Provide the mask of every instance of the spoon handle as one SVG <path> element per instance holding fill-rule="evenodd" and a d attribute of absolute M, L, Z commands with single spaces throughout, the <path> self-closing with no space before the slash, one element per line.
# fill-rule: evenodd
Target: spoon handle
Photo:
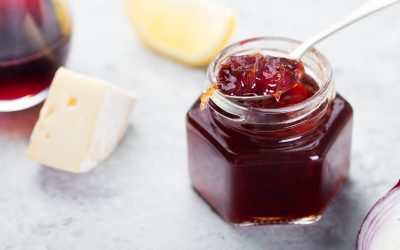
<path fill-rule="evenodd" d="M 361 19 L 367 16 L 394 4 L 400 2 L 400 0 L 370 0 L 363 5 L 347 17 L 329 28 L 321 32 L 315 36 L 308 40 L 303 43 L 299 46 L 291 53 L 290 52 L 289 58 L 294 59 L 300 59 L 307 50 L 312 47 L 319 42 L 323 40 L 333 34 Z"/>

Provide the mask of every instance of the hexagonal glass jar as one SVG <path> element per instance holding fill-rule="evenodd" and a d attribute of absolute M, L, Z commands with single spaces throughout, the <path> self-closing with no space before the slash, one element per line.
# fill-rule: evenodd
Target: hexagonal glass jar
<path fill-rule="evenodd" d="M 201 112 L 198 99 L 188 112 L 186 119 L 190 178 L 194 188 L 215 210 L 227 222 L 240 225 L 281 224 L 307 224 L 317 221 L 347 178 L 349 169 L 352 127 L 352 109 L 348 102 L 336 93 L 329 63 L 318 51 L 311 49 L 302 59 L 308 76 L 312 77 L 319 86 L 319 90 L 311 97 L 305 101 L 288 107 L 272 109 L 264 109 L 244 106 L 229 100 L 216 92 L 210 99 L 208 107 Z M 285 38 L 263 37 L 239 42 L 223 50 L 208 67 L 207 87 L 216 82 L 216 75 L 221 64 L 231 55 L 249 54 L 256 52 L 276 56 L 285 56 L 298 46 L 299 42 Z"/>

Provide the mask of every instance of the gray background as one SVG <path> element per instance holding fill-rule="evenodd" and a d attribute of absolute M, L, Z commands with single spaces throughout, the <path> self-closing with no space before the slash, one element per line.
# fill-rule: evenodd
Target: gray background
<path fill-rule="evenodd" d="M 200 93 L 206 70 L 189 68 L 160 57 L 143 48 L 131 30 L 121 1 L 99 0 L 72 0 L 71 5 L 75 22 L 75 31 L 68 67 L 77 71 L 105 79 L 135 91 L 140 99 L 135 111 L 132 124 L 122 144 L 101 167 L 88 174 L 74 175 L 49 169 L 27 159 L 24 154 L 30 132 L 37 116 L 39 107 L 21 112 L 0 114 L 0 248 L 7 249 L 302 249 L 353 249 L 356 235 L 363 218 L 373 203 L 399 180 L 400 125 L 399 109 L 400 81 L 400 17 L 400 5 L 376 15 L 340 33 L 318 46 L 333 65 L 338 90 L 354 105 L 355 118 L 350 179 L 319 222 L 310 226 L 271 226 L 240 228 L 225 224 L 192 190 L 188 179 L 184 117 L 187 110 Z M 225 0 L 237 12 L 238 22 L 233 41 L 256 36 L 271 35 L 305 39 L 347 14 L 364 1 L 358 0 L 302 0 L 257 1 Z"/>

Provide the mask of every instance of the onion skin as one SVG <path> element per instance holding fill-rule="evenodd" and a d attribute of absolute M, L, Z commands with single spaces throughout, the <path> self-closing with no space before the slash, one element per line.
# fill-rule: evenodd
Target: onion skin
<path fill-rule="evenodd" d="M 356 250 L 370 250 L 371 245 L 375 235 L 379 231 L 379 227 L 384 224 L 391 211 L 397 206 L 400 206 L 400 180 L 395 187 L 394 187 L 371 208 L 363 222 L 359 231 L 356 243 Z M 400 231 L 399 236 L 400 238 Z"/>

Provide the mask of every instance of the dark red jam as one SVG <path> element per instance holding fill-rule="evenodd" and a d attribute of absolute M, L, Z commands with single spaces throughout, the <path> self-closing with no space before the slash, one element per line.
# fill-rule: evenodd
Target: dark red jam
<path fill-rule="evenodd" d="M 217 77 L 217 83 L 219 91 L 226 95 L 243 96 L 251 96 L 274 95 L 279 100 L 280 94 L 292 88 L 301 82 L 300 81 L 304 74 L 304 69 L 303 64 L 299 61 L 279 57 L 265 56 L 259 53 L 252 55 L 230 56 L 226 62 L 222 64 Z"/>
<path fill-rule="evenodd" d="M 297 115 L 303 119 L 297 123 L 273 122 L 278 117 L 269 113 L 253 113 L 252 107 L 274 109 L 287 108 L 299 103 L 304 103 L 319 90 L 317 82 L 308 75 L 303 75 L 295 85 L 281 95 L 279 102 L 274 98 L 253 102 L 234 101 L 244 107 L 248 107 L 248 112 L 240 118 L 230 114 L 211 100 L 204 111 L 199 110 L 199 100 L 187 112 L 187 130 L 190 179 L 194 188 L 215 210 L 226 221 L 236 224 L 305 223 L 317 220 L 336 194 L 347 177 L 349 168 L 352 126 L 352 109 L 348 102 L 338 95 L 325 104 L 319 103 L 312 112 L 293 111 L 281 112 L 279 119 L 288 121 Z M 242 93 L 254 93 L 239 86 L 230 91 L 236 95 L 235 89 Z M 233 67 L 228 63 L 221 66 L 221 72 Z M 261 118 L 264 122 L 252 122 L 250 118 Z M 287 72 L 288 76 L 279 79 L 287 79 L 296 74 Z M 237 73 L 242 77 L 247 74 Z"/>
<path fill-rule="evenodd" d="M 279 102 L 274 98 L 266 98 L 262 100 L 252 101 L 234 101 L 248 107 L 265 108 L 279 108 L 288 107 L 302 102 L 308 99 L 312 96 L 318 91 L 319 87 L 317 83 L 308 75 L 304 75 L 296 84 L 295 86 L 284 92 L 280 95 Z"/>
<path fill-rule="evenodd" d="M 0 0 L 0 101 L 5 100 L 12 100 L 35 95 L 48 88 L 56 71 L 65 61 L 69 47 L 70 33 L 71 32 L 67 10 L 56 1 L 28 0 Z"/>

